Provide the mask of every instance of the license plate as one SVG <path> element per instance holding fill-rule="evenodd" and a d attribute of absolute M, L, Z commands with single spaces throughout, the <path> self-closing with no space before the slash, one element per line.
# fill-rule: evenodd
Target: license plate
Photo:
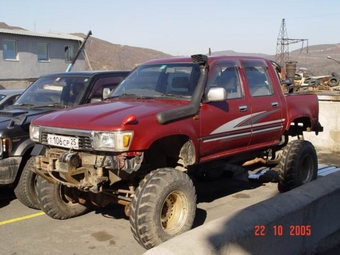
<path fill-rule="evenodd" d="M 68 148 L 79 149 L 78 138 L 62 136 L 60 135 L 54 135 L 48 134 L 47 136 L 47 140 L 49 145 L 53 145 Z"/>

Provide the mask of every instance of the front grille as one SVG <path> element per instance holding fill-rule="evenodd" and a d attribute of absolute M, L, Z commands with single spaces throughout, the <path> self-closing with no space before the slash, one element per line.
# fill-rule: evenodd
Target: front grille
<path fill-rule="evenodd" d="M 46 145 L 48 144 L 47 135 L 49 134 L 65 136 L 69 137 L 78 138 L 79 149 L 76 150 L 79 150 L 91 151 L 93 150 L 92 145 L 92 138 L 91 131 L 75 130 L 65 129 L 55 128 L 51 128 L 41 127 L 41 143 Z"/>

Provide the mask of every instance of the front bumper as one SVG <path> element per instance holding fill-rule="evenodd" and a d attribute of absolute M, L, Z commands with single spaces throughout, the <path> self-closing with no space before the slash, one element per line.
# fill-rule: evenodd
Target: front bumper
<path fill-rule="evenodd" d="M 0 185 L 5 185 L 14 183 L 15 179 L 16 179 L 17 175 L 20 165 L 21 161 L 22 161 L 22 157 L 8 157 L 10 158 L 1 159 L 0 162 Z"/>

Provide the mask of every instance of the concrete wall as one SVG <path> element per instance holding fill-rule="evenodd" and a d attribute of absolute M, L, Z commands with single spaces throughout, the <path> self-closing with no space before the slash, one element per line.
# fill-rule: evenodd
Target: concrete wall
<path fill-rule="evenodd" d="M 70 63 L 65 61 L 64 50 L 66 46 L 74 46 L 76 52 L 79 47 L 79 42 L 74 40 L 39 37 L 0 33 L 0 65 L 1 69 L 0 76 L 0 84 L 2 84 L 4 80 L 11 79 L 21 79 L 36 78 L 44 74 L 55 72 L 61 72 L 65 71 Z M 17 40 L 18 60 L 4 60 L 2 56 L 2 39 Z M 37 54 L 37 43 L 49 43 L 49 61 L 38 61 Z M 72 70 L 74 71 L 86 69 L 86 63 L 81 53 Z"/>
<path fill-rule="evenodd" d="M 304 135 L 305 139 L 312 142 L 316 148 L 323 150 L 327 150 L 330 152 L 340 152 L 340 94 L 335 93 L 329 94 L 322 94 L 318 95 L 319 101 L 319 119 L 321 124 L 324 128 L 324 131 L 317 136 L 313 133 L 306 132 Z"/>
<path fill-rule="evenodd" d="M 286 193 L 281 194 L 237 212 L 232 215 L 219 218 L 176 237 L 144 253 L 146 255 L 161 255 L 179 254 L 188 255 L 229 254 L 233 255 L 242 254 L 311 254 L 324 251 L 334 246 L 339 240 L 340 221 L 339 217 L 340 203 L 340 171 L 320 178 L 312 182 Z M 283 230 L 282 234 L 278 231 L 279 227 Z M 258 226 L 260 232 L 255 232 Z"/>

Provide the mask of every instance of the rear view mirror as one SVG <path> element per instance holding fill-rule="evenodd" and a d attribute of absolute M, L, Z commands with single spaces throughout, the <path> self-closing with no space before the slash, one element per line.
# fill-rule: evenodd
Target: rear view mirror
<path fill-rule="evenodd" d="M 108 98 L 109 94 L 111 93 L 111 89 L 109 88 L 104 88 L 103 91 L 103 95 L 102 95 L 104 100 Z"/>
<path fill-rule="evenodd" d="M 226 100 L 227 98 L 227 93 L 225 89 L 221 87 L 213 87 L 211 88 L 210 88 L 207 94 L 206 98 L 207 102 L 221 102 Z"/>

